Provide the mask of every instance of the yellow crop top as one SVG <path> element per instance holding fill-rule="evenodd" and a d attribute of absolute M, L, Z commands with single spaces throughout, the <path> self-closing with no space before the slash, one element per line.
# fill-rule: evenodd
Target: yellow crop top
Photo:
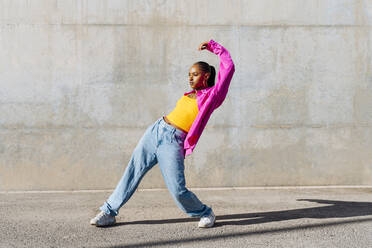
<path fill-rule="evenodd" d="M 173 123 L 177 126 L 188 132 L 190 129 L 199 111 L 198 108 L 196 99 L 183 95 L 177 102 L 176 106 L 171 113 L 169 113 L 166 117 Z"/>

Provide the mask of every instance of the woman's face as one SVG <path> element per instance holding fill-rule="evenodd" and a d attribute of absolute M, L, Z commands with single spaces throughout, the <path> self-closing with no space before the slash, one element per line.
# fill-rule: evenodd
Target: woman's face
<path fill-rule="evenodd" d="M 190 68 L 189 75 L 189 82 L 192 89 L 200 90 L 201 89 L 206 88 L 208 87 L 207 83 L 210 73 L 206 73 L 200 70 L 198 65 L 194 65 Z"/>

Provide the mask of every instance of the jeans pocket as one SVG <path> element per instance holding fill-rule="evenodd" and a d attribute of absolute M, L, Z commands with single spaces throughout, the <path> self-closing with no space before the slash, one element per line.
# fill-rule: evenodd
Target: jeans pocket
<path fill-rule="evenodd" d="M 182 136 L 175 132 L 173 135 L 174 140 L 180 145 L 183 145 L 184 143 L 184 139 L 186 139 Z"/>

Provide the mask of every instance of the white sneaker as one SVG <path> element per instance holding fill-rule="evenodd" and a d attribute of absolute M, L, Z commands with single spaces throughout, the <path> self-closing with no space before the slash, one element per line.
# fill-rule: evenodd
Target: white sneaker
<path fill-rule="evenodd" d="M 203 228 L 212 227 L 214 224 L 215 220 L 215 216 L 213 212 L 213 210 L 209 216 L 201 217 L 200 221 L 199 222 L 198 227 Z"/>
<path fill-rule="evenodd" d="M 97 215 L 97 216 L 90 220 L 90 224 L 92 225 L 101 226 L 105 226 L 112 225 L 116 223 L 116 221 L 115 217 L 108 214 L 102 211 Z"/>

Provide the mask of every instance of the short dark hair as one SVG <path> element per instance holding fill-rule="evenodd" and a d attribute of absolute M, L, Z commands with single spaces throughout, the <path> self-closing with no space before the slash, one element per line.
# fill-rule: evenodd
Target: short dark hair
<path fill-rule="evenodd" d="M 210 87 L 214 86 L 215 82 L 215 78 L 216 72 L 214 66 L 212 66 L 207 63 L 203 61 L 199 61 L 193 64 L 196 65 L 200 68 L 199 69 L 206 73 L 210 73 L 210 75 L 207 82 L 208 87 Z"/>

